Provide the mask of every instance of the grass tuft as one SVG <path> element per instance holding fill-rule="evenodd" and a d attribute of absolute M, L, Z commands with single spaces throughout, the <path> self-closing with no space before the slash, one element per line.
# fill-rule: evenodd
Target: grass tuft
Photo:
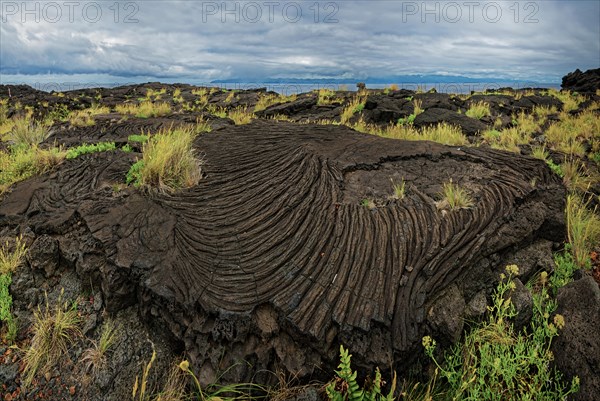
<path fill-rule="evenodd" d="M 255 116 L 250 112 L 249 113 L 247 108 L 238 107 L 237 109 L 231 110 L 227 113 L 227 117 L 233 120 L 236 125 L 242 125 L 250 123 Z"/>
<path fill-rule="evenodd" d="M 341 115 L 340 120 L 342 124 L 347 124 L 352 117 L 356 114 L 361 112 L 364 108 L 366 100 L 366 96 L 356 95 L 343 110 Z"/>
<path fill-rule="evenodd" d="M 115 344 L 116 338 L 116 328 L 114 324 L 111 320 L 107 320 L 104 324 L 98 341 L 92 341 L 92 346 L 83 352 L 81 362 L 84 363 L 86 372 L 91 372 L 92 376 L 96 376 L 105 368 L 107 361 L 107 355 L 111 347 Z"/>
<path fill-rule="evenodd" d="M 127 183 L 132 183 L 136 186 L 151 188 L 156 188 L 163 191 L 171 191 L 182 188 L 192 187 L 198 183 L 201 176 L 200 161 L 195 157 L 192 146 L 196 134 L 193 128 L 188 127 L 161 131 L 150 137 L 143 147 L 143 158 L 134 164 L 130 169 L 127 175 Z"/>
<path fill-rule="evenodd" d="M 338 101 L 336 98 L 336 95 L 334 91 L 326 89 L 320 89 L 318 92 L 318 99 L 317 104 L 320 105 L 327 105 L 332 104 Z"/>
<path fill-rule="evenodd" d="M 567 195 L 566 214 L 568 240 L 571 246 L 573 256 L 576 264 L 582 267 L 589 265 L 591 251 L 597 246 L 600 240 L 600 218 L 596 213 L 595 208 L 593 211 L 588 209 L 588 204 L 582 201 L 580 197 L 574 194 Z"/>
<path fill-rule="evenodd" d="M 164 102 L 159 102 L 155 103 L 149 100 L 145 100 L 137 104 L 126 103 L 117 105 L 115 109 L 119 114 L 134 115 L 137 117 L 142 118 L 157 117 L 166 115 L 171 113 L 171 108 L 169 104 Z"/>
<path fill-rule="evenodd" d="M 9 189 L 11 185 L 29 178 L 35 175 L 42 174 L 61 162 L 65 156 L 65 152 L 58 148 L 41 149 L 37 146 L 30 147 L 24 146 L 14 146 L 6 150 L 0 150 L 0 195 Z"/>
<path fill-rule="evenodd" d="M 33 146 L 38 145 L 48 137 L 50 133 L 46 125 L 32 120 L 26 116 L 13 119 L 13 125 L 11 130 L 5 135 L 5 139 L 16 145 Z"/>
<path fill-rule="evenodd" d="M 76 303 L 69 306 L 67 302 L 63 303 L 62 300 L 63 291 L 53 308 L 48 303 L 47 296 L 44 310 L 39 307 L 34 312 L 32 329 L 33 336 L 30 347 L 25 351 L 24 359 L 25 365 L 23 381 L 23 386 L 28 387 L 34 378 L 39 373 L 44 373 L 50 371 L 59 361 L 62 356 L 67 353 L 69 345 L 73 343 L 75 337 L 81 335 L 80 325 L 81 321 L 76 308 Z"/>
<path fill-rule="evenodd" d="M 469 117 L 477 119 L 481 119 L 487 116 L 491 115 L 490 107 L 489 103 L 485 102 L 476 102 L 471 104 L 469 108 L 465 114 Z"/>
<path fill-rule="evenodd" d="M 468 193 L 468 191 L 457 184 L 453 183 L 451 178 L 450 181 L 443 184 L 443 187 L 441 195 L 442 199 L 441 206 L 448 206 L 452 210 L 464 208 L 471 208 L 474 204 L 472 199 Z"/>
<path fill-rule="evenodd" d="M 398 200 L 404 199 L 406 192 L 406 183 L 404 179 L 402 179 L 401 183 L 395 183 L 393 179 L 390 179 L 390 180 L 392 184 L 393 193 L 392 194 L 392 198 Z"/>
<path fill-rule="evenodd" d="M 85 126 L 94 126 L 95 122 L 94 116 L 97 115 L 110 113 L 110 109 L 105 106 L 94 105 L 87 109 L 77 111 L 70 113 L 69 117 L 69 121 L 71 125 L 80 127 Z"/>

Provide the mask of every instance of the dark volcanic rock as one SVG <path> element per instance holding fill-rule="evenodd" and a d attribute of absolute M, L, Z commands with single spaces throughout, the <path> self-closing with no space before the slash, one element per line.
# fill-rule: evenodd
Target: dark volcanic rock
<path fill-rule="evenodd" d="M 571 380 L 574 375 L 580 376 L 581 386 L 580 391 L 573 396 L 574 401 L 597 401 L 600 393 L 600 379 L 598 375 L 600 371 L 600 344 L 598 340 L 598 331 L 600 327 L 600 290 L 597 284 L 591 276 L 586 276 L 565 286 L 558 291 L 558 307 L 556 313 L 564 315 L 565 325 L 552 345 L 556 365 L 560 371 L 566 373 L 566 379 Z"/>
<path fill-rule="evenodd" d="M 267 382 L 277 366 L 301 378 L 331 372 L 337 363 L 340 342 L 354 351 L 356 366 L 372 370 L 375 366 L 405 369 L 420 348 L 421 337 L 428 332 L 428 310 L 439 311 L 439 296 L 452 288 L 453 310 L 463 309 L 493 283 L 487 281 L 451 288 L 465 276 L 481 281 L 501 258 L 537 238 L 551 238 L 564 233 L 562 208 L 565 188 L 542 161 L 482 148 L 453 148 L 427 142 L 405 142 L 361 134 L 342 126 L 298 125 L 257 120 L 249 125 L 230 126 L 197 138 L 195 146 L 204 157 L 203 179 L 196 187 L 171 194 L 139 192 L 130 188 L 115 194 L 114 190 L 136 158 L 135 154 L 104 152 L 68 160 L 52 172 L 19 184 L 0 202 L 0 225 L 30 227 L 37 235 L 44 233 L 57 239 L 62 259 L 74 265 L 83 282 L 100 282 L 106 307 L 111 314 L 136 302 L 143 317 L 180 344 L 204 383 L 214 380 L 226 367 L 234 366 L 220 380 Z M 437 208 L 442 184 L 452 179 L 469 190 L 475 201 L 474 208 L 451 211 Z M 468 119 L 474 132 L 479 122 L 445 109 L 433 109 L 420 122 L 448 117 L 450 122 Z M 452 342 L 460 328 L 441 311 L 434 324 Z M 407 197 L 401 201 L 390 201 L 390 179 L 407 182 Z M 378 207 L 371 209 L 359 205 L 364 198 L 374 199 Z M 133 129 L 138 120 L 129 119 Z"/>
<path fill-rule="evenodd" d="M 59 265 L 59 251 L 58 242 L 50 236 L 42 235 L 35 240 L 29 249 L 27 257 L 31 267 L 35 269 L 40 269 L 44 271 L 47 277 L 51 276 L 58 267 Z"/>
<path fill-rule="evenodd" d="M 582 93 L 595 93 L 600 87 L 600 68 L 587 70 L 585 73 L 578 69 L 570 73 L 563 77 L 561 87 L 566 90 L 570 90 Z"/>
<path fill-rule="evenodd" d="M 478 120 L 448 109 L 435 107 L 426 110 L 415 118 L 414 125 L 418 127 L 433 125 L 443 122 L 460 127 L 461 127 L 465 135 L 470 136 L 476 135 L 476 134 L 484 131 L 487 129 L 487 125 Z"/>
<path fill-rule="evenodd" d="M 435 333 L 440 333 L 435 338 L 447 338 L 453 343 L 459 340 L 463 329 L 466 305 L 465 301 L 459 289 L 456 285 L 451 285 L 442 297 L 434 302 L 432 307 L 429 310 L 427 319 Z"/>

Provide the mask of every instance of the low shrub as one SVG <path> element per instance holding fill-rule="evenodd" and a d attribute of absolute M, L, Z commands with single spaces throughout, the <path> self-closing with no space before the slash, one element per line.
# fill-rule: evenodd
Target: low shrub
<path fill-rule="evenodd" d="M 553 356 L 550 350 L 550 344 L 564 325 L 564 317 L 560 315 L 552 315 L 556 308 L 556 302 L 549 296 L 546 275 L 542 274 L 536 288 L 533 292 L 533 317 L 529 327 L 519 332 L 515 330 L 511 320 L 517 313 L 511 299 L 511 293 L 516 287 L 513 278 L 519 273 L 516 265 L 506 267 L 506 274 L 501 274 L 501 280 L 492 298 L 492 305 L 489 309 L 487 321 L 476 325 L 466 336 L 464 340 L 445 354 L 444 361 L 440 363 L 434 355 L 436 344 L 430 336 L 423 337 L 423 344 L 426 353 L 436 365 L 448 388 L 447 399 L 460 400 L 526 400 L 547 401 L 564 400 L 568 396 L 578 391 L 579 380 L 576 376 L 570 384 L 564 384 L 561 375 L 551 367 Z"/>

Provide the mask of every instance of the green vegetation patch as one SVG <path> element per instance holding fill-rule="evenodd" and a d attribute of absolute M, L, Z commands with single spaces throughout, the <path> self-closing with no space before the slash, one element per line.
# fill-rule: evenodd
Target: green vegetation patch
<path fill-rule="evenodd" d="M 84 144 L 68 150 L 66 154 L 66 159 L 73 159 L 82 155 L 87 154 L 107 151 L 116 150 L 115 142 L 101 142 L 94 144 Z"/>

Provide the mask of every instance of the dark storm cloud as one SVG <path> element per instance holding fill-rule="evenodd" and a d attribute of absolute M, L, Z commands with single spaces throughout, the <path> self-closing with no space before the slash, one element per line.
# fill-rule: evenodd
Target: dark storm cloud
<path fill-rule="evenodd" d="M 167 1 L 121 2 L 118 11 L 113 2 L 77 2 L 69 9 L 61 2 L 21 2 L 1 1 L 2 22 L 0 28 L 0 73 L 4 76 L 11 74 L 105 74 L 124 77 L 136 76 L 204 80 L 238 77 L 253 79 L 272 77 L 333 78 L 337 77 L 356 78 L 410 74 L 443 74 L 522 79 L 555 79 L 576 68 L 596 68 L 600 66 L 600 4 L 595 1 L 552 1 L 516 2 L 463 2 L 357 1 L 317 2 L 318 12 L 314 2 L 215 2 Z"/>

